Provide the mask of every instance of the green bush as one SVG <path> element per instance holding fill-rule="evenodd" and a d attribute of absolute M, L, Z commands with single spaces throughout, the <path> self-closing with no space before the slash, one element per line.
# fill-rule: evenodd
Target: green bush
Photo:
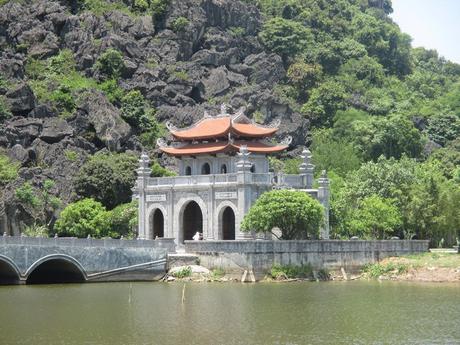
<path fill-rule="evenodd" d="M 190 266 L 187 266 L 177 271 L 172 273 L 172 277 L 173 276 L 180 279 L 183 278 L 190 277 L 192 274 L 192 270 Z"/>
<path fill-rule="evenodd" d="M 13 116 L 8 106 L 4 97 L 2 96 L 0 96 L 0 123 L 2 123 L 3 122 Z"/>
<path fill-rule="evenodd" d="M 151 175 L 154 177 L 172 176 L 176 176 L 177 174 L 173 171 L 170 170 L 163 167 L 155 160 L 154 160 L 151 165 L 151 169 L 152 171 Z"/>
<path fill-rule="evenodd" d="M 317 238 L 319 233 L 319 228 L 323 221 L 323 208 L 321 204 L 306 193 L 301 191 L 283 190 L 272 190 L 262 194 L 251 207 L 249 211 L 245 216 L 241 224 L 242 231 L 271 232 L 275 228 L 279 228 L 282 234 L 281 238 L 287 240 L 296 239 Z"/>
<path fill-rule="evenodd" d="M 108 216 L 110 228 L 109 236 L 113 238 L 118 238 L 122 236 L 125 238 L 134 238 L 138 222 L 138 201 L 132 201 L 134 202 L 119 205 L 112 210 L 108 212 Z"/>
<path fill-rule="evenodd" d="M 189 24 L 190 23 L 188 19 L 184 17 L 178 17 L 172 22 L 171 27 L 173 31 L 177 33 L 178 32 L 184 31 Z"/>
<path fill-rule="evenodd" d="M 25 182 L 23 185 L 15 190 L 15 195 L 18 200 L 27 205 L 33 207 L 37 207 L 42 204 L 37 194 L 38 194 L 29 182 Z"/>
<path fill-rule="evenodd" d="M 363 266 L 362 271 L 372 278 L 377 278 L 383 275 L 392 274 L 400 275 L 405 273 L 409 270 L 410 266 L 406 264 L 400 263 L 395 264 L 395 263 L 390 262 L 385 264 L 379 263 L 370 263 Z"/>
<path fill-rule="evenodd" d="M 89 158 L 83 165 L 77 175 L 75 181 L 75 189 L 78 195 L 82 197 L 91 198 L 100 202 L 109 209 L 111 209 L 118 205 L 131 201 L 132 191 L 136 178 L 135 171 L 138 163 L 136 156 L 124 153 L 116 154 L 107 154 L 97 154 Z"/>
<path fill-rule="evenodd" d="M 34 223 L 34 224 L 30 226 L 26 226 L 22 232 L 25 235 L 29 237 L 48 237 L 49 235 L 49 231 L 48 227 L 44 225 L 40 225 L 36 223 Z"/>
<path fill-rule="evenodd" d="M 10 160 L 8 156 L 5 155 L 0 153 L 0 185 L 4 185 L 11 181 L 15 180 L 17 178 L 20 165 L 19 163 L 15 163 Z"/>
<path fill-rule="evenodd" d="M 287 279 L 300 278 L 304 278 L 313 279 L 313 272 L 312 268 L 310 264 L 297 266 L 293 265 L 282 265 L 276 264 L 272 266 L 270 272 L 270 276 L 274 279 L 278 279 L 276 280 L 287 278 Z"/>
<path fill-rule="evenodd" d="M 93 237 L 100 237 L 110 233 L 110 226 L 107 212 L 104 206 L 100 203 L 91 198 L 87 198 L 70 204 L 61 212 L 57 221 L 56 221 L 54 229 L 59 236 L 68 236 L 84 238 L 90 235 Z"/>
<path fill-rule="evenodd" d="M 164 16 L 166 12 L 168 6 L 170 2 L 170 0 L 151 0 L 150 5 L 153 17 L 158 21 L 162 19 Z"/>
<path fill-rule="evenodd" d="M 106 77 L 110 79 L 115 79 L 120 77 L 124 69 L 123 56 L 121 52 L 115 49 L 109 48 L 99 56 L 97 60 L 95 65 L 97 70 L 98 70 Z"/>
<path fill-rule="evenodd" d="M 110 102 L 116 104 L 120 103 L 125 93 L 124 90 L 119 87 L 118 82 L 114 79 L 109 79 L 99 84 L 98 88 L 105 93 Z"/>

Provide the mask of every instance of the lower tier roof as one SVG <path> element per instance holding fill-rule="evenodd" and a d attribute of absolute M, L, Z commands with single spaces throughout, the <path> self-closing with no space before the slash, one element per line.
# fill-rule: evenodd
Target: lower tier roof
<path fill-rule="evenodd" d="M 209 154 L 214 154 L 228 152 L 238 152 L 241 146 L 246 146 L 248 151 L 254 153 L 274 153 L 282 151 L 288 148 L 288 145 L 270 145 L 262 142 L 242 141 L 236 141 L 232 142 L 226 141 L 220 142 L 203 143 L 193 144 L 189 144 L 178 147 L 169 147 L 165 146 L 159 148 L 164 152 L 174 156 L 191 156 Z"/>

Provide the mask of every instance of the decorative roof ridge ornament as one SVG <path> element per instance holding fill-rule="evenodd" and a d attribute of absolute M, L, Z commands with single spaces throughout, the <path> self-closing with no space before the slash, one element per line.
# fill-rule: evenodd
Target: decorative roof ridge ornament
<path fill-rule="evenodd" d="M 229 115 L 228 112 L 228 107 L 226 103 L 222 103 L 221 106 L 220 111 L 220 115 Z"/>
<path fill-rule="evenodd" d="M 277 118 L 279 119 L 275 119 L 266 126 L 266 127 L 271 128 L 279 128 L 279 127 L 281 123 L 281 119 Z"/>
<path fill-rule="evenodd" d="M 167 128 L 170 132 L 179 130 L 178 127 L 176 127 L 169 119 L 166 123 L 166 126 Z"/>
<path fill-rule="evenodd" d="M 156 143 L 159 148 L 168 147 L 166 140 L 163 138 L 158 138 L 156 142 Z"/>
<path fill-rule="evenodd" d="M 283 139 L 280 143 L 282 145 L 290 146 L 290 144 L 291 144 L 293 140 L 292 136 L 287 136 L 287 137 Z"/>

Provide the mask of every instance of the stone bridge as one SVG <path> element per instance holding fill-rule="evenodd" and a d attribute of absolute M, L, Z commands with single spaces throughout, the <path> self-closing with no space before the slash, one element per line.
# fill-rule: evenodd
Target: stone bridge
<path fill-rule="evenodd" d="M 71 282 L 141 280 L 157 280 L 166 272 L 167 253 L 175 251 L 174 239 L 146 240 L 84 239 L 70 238 L 38 238 L 1 236 L 0 241 L 0 284 L 67 283 Z"/>

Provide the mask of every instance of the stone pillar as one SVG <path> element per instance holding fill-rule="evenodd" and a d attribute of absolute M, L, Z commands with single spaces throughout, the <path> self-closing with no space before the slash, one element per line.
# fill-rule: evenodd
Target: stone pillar
<path fill-rule="evenodd" d="M 305 148 L 302 153 L 301 157 L 303 161 L 302 162 L 299 167 L 301 177 L 302 176 L 303 176 L 304 184 L 305 188 L 310 189 L 314 188 L 313 187 L 314 171 L 314 166 L 315 165 L 311 164 L 311 159 L 312 155 L 309 149 Z"/>
<path fill-rule="evenodd" d="M 238 198 L 237 202 L 238 208 L 239 219 L 234 221 L 241 222 L 245 214 L 248 212 L 251 205 L 251 194 L 252 190 L 251 187 L 252 177 L 251 168 L 252 164 L 249 160 L 250 153 L 246 146 L 241 146 L 240 151 L 238 154 L 238 159 L 236 163 L 236 167 L 238 187 Z M 252 239 L 253 237 L 251 233 L 243 232 L 239 231 L 235 234 L 236 240 Z"/>
<path fill-rule="evenodd" d="M 320 230 L 320 239 L 329 239 L 329 220 L 330 198 L 329 180 L 327 174 L 325 170 L 323 170 L 321 176 L 318 180 L 319 187 L 318 190 L 318 199 L 324 208 L 324 224 Z"/>
<path fill-rule="evenodd" d="M 150 176 L 151 171 L 150 166 L 150 161 L 148 155 L 142 152 L 139 162 L 139 167 L 137 170 L 137 185 L 139 205 L 138 213 L 139 217 L 138 233 L 138 237 L 142 239 L 147 239 L 148 229 L 147 230 L 148 225 L 146 211 L 146 206 L 147 202 L 146 197 L 146 188 L 148 184 L 148 180 Z"/>

